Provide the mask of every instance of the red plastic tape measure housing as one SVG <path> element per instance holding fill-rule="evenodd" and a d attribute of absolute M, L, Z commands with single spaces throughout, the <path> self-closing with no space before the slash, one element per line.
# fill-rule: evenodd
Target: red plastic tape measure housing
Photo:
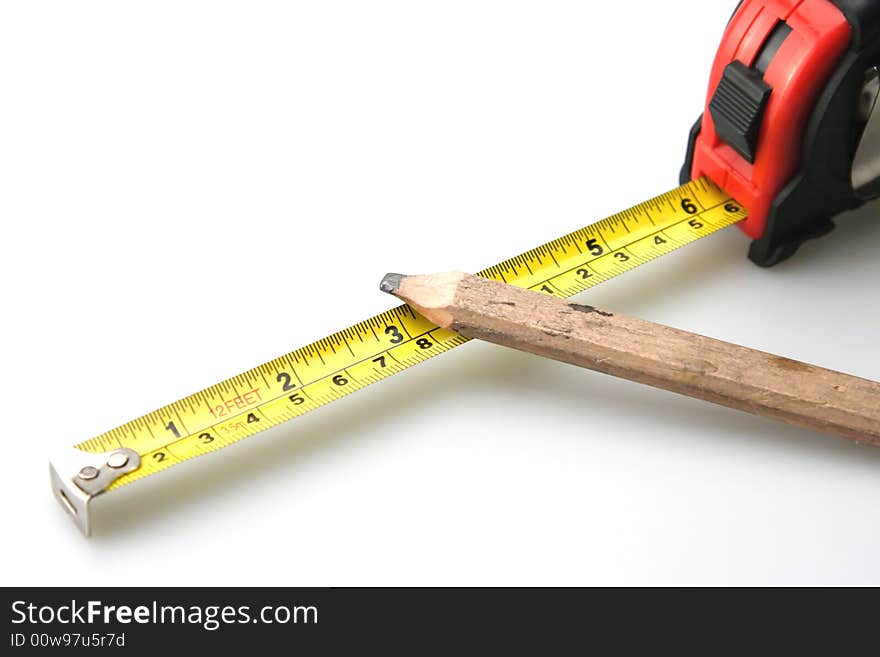
<path fill-rule="evenodd" d="M 695 146 L 692 174 L 694 178 L 706 175 L 742 203 L 750 215 L 739 225 L 750 238 L 757 239 L 763 235 L 771 203 L 798 168 L 804 127 L 814 103 L 833 69 L 849 43 L 852 31 L 844 15 L 827 0 L 752 0 L 741 5 L 728 27 L 714 63 L 710 79 L 710 94 L 706 104 L 711 103 L 727 66 L 736 60 L 751 67 L 779 22 L 784 21 L 791 29 L 764 73 L 763 79 L 772 89 L 763 116 L 759 140 L 753 164 L 720 138 L 716 132 L 711 110 L 704 114 L 702 130 Z"/>
<path fill-rule="evenodd" d="M 705 111 L 692 133 L 683 179 L 707 176 L 743 204 L 749 215 L 739 226 L 755 242 L 749 256 L 758 264 L 769 266 L 791 255 L 805 239 L 821 236 L 832 228 L 831 217 L 862 202 L 852 190 L 851 175 L 855 150 L 865 124 L 857 125 L 857 107 L 868 67 L 877 65 L 878 40 L 876 27 L 880 24 L 880 0 L 743 0 L 729 23 L 712 68 Z M 814 194 L 834 199 L 826 204 L 808 200 L 809 194 L 792 186 L 799 176 L 801 186 L 812 185 Z M 833 158 L 833 167 L 806 161 Z M 829 127 L 822 113 L 832 114 L 836 125 Z M 804 169 L 823 167 L 816 175 Z"/>

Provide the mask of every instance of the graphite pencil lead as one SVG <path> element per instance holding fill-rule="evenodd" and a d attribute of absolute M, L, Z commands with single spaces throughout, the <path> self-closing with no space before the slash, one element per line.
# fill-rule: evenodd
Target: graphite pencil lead
<path fill-rule="evenodd" d="M 383 278 L 379 287 L 382 292 L 393 294 L 399 289 L 401 280 L 406 276 L 398 273 L 388 273 Z"/>

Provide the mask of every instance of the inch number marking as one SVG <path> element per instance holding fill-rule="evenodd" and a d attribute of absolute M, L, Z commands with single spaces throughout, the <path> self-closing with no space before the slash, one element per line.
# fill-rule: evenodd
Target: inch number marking
<path fill-rule="evenodd" d="M 393 344 L 398 344 L 404 341 L 404 337 L 396 326 L 392 325 L 386 327 L 384 331 L 385 335 L 391 336 L 390 341 Z"/>
<path fill-rule="evenodd" d="M 282 384 L 282 391 L 286 392 L 295 389 L 296 386 L 291 383 L 292 379 L 291 375 L 287 372 L 281 371 L 276 375 L 276 381 Z"/>

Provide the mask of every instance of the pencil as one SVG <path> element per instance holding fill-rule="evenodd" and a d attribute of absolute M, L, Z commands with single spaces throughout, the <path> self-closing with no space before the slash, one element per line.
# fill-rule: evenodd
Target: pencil
<path fill-rule="evenodd" d="M 406 301 L 433 323 L 468 337 L 480 339 L 777 420 L 805 428 L 880 447 L 880 383 L 586 305 L 571 303 L 543 294 L 462 273 L 445 273 L 422 276 L 386 275 L 379 288 Z"/>

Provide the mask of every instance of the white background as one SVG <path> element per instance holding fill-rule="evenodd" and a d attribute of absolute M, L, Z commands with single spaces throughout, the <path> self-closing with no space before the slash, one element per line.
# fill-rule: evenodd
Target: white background
<path fill-rule="evenodd" d="M 674 187 L 690 126 L 702 108 L 709 67 L 734 2 L 448 1 L 174 2 L 9 2 L 0 11 L 0 215 L 2 219 L 2 429 L 3 489 L 0 582 L 20 585 L 269 584 L 880 584 L 880 451 L 476 342 L 274 430 L 98 499 L 95 536 L 84 540 L 50 495 L 46 467 L 51 453 L 394 305 L 376 286 L 385 271 L 477 270 Z M 770 271 L 746 261 L 747 238 L 732 228 L 580 296 L 591 303 L 870 378 L 880 378 L 877 346 L 880 227 L 875 208 L 841 220 L 839 230 Z"/>

